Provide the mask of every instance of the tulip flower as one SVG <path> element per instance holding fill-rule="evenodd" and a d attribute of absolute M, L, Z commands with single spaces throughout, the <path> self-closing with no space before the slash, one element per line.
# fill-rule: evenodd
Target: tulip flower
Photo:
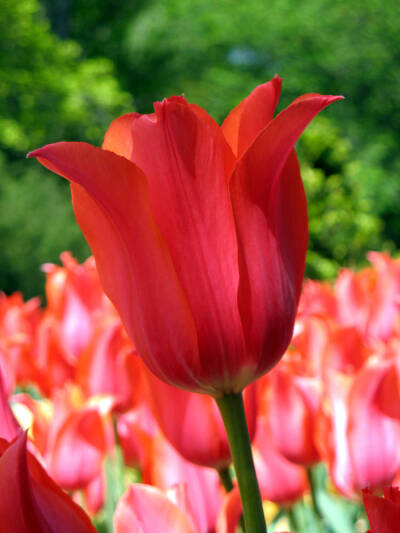
<path fill-rule="evenodd" d="M 0 438 L 8 441 L 12 441 L 19 433 L 21 429 L 11 409 L 8 401 L 8 397 L 5 390 L 3 377 L 0 367 Z"/>
<path fill-rule="evenodd" d="M 264 402 L 267 413 L 268 424 L 271 436 L 279 452 L 290 461 L 307 467 L 319 461 L 320 457 L 314 441 L 316 421 L 320 400 L 319 382 L 315 379 L 294 375 L 282 368 L 277 368 L 271 372 L 269 385 L 265 386 L 264 397 Z"/>
<path fill-rule="evenodd" d="M 123 495 L 118 504 L 114 516 L 114 529 L 115 533 L 132 533 L 136 531 L 143 533 L 153 533 L 157 531 L 165 533 L 198 533 L 194 526 L 189 514 L 158 488 L 142 484 L 131 485 L 124 495 Z"/>
<path fill-rule="evenodd" d="M 376 394 L 390 363 L 372 358 L 353 376 L 332 371 L 326 383 L 327 393 L 319 434 L 320 451 L 328 464 L 332 479 L 338 490 L 348 497 L 353 497 L 365 487 L 379 488 L 392 482 L 400 467 L 400 452 L 398 444 L 400 437 L 400 421 L 385 415 L 376 403 Z"/>
<path fill-rule="evenodd" d="M 187 504 L 199 533 L 207 533 L 213 530 L 219 509 L 222 503 L 223 491 L 220 486 L 217 473 L 212 469 L 195 465 L 184 459 L 168 442 L 159 432 L 154 438 L 152 444 L 152 458 L 149 464 L 143 470 L 143 480 L 164 490 L 170 489 L 178 485 L 186 486 Z"/>
<path fill-rule="evenodd" d="M 26 449 L 26 433 L 21 433 L 12 444 L 0 439 L 0 533 L 63 533 L 95 533 L 95 530 L 86 514 L 77 504 L 53 482 L 38 462 Z"/>
<path fill-rule="evenodd" d="M 397 487 L 387 487 L 383 489 L 383 498 L 374 495 L 369 489 L 363 489 L 363 501 L 370 525 L 370 531 L 367 533 L 397 533 L 400 522 L 400 489 Z"/>
<path fill-rule="evenodd" d="M 143 367 L 143 373 L 147 381 L 147 396 L 152 407 L 153 414 L 166 438 L 185 459 L 201 466 L 213 467 L 220 471 L 228 468 L 231 461 L 231 455 L 224 425 L 216 404 L 211 397 L 179 389 L 166 384 L 149 372 Z M 256 411 L 257 407 L 256 394 L 256 386 L 254 383 L 245 389 L 243 397 L 247 423 L 251 441 L 254 437 L 256 426 Z"/>
<path fill-rule="evenodd" d="M 114 445 L 114 439 L 111 419 L 109 414 L 113 401 L 109 398 L 100 398 L 79 406 L 70 405 L 76 401 L 75 390 L 67 390 L 55 398 L 54 405 L 53 422 L 49 429 L 47 445 L 44 457 L 48 471 L 54 480 L 62 487 L 69 490 L 76 490 L 84 488 L 100 475 L 105 455 Z"/>
<path fill-rule="evenodd" d="M 280 78 L 260 86 L 231 113 L 220 128 L 206 112 L 181 97 L 173 97 L 155 104 L 155 114 L 148 115 L 128 114 L 114 121 L 107 132 L 102 150 L 85 143 L 55 143 L 34 151 L 28 156 L 36 157 L 43 165 L 70 180 L 76 218 L 93 251 L 104 289 L 119 311 L 126 327 L 144 361 L 160 379 L 190 390 L 219 395 L 239 391 L 270 369 L 281 357 L 290 340 L 303 277 L 308 236 L 306 202 L 298 165 L 293 149 L 299 135 L 315 115 L 339 97 L 311 94 L 300 97 L 274 119 L 272 115 L 280 94 Z"/>
<path fill-rule="evenodd" d="M 252 471 L 248 493 L 258 493 L 241 395 L 243 388 L 271 369 L 281 358 L 290 341 L 303 279 L 308 238 L 307 206 L 294 146 L 307 124 L 325 107 L 341 97 L 311 94 L 300 97 L 273 119 L 273 114 L 280 95 L 281 80 L 276 76 L 271 82 L 259 86 L 230 113 L 221 127 L 203 110 L 179 95 L 154 103 L 154 113 L 149 115 L 128 114 L 114 121 L 107 132 L 101 149 L 82 143 L 57 143 L 45 146 L 29 153 L 46 167 L 69 180 L 76 218 L 93 252 L 105 292 L 114 304 L 141 357 L 152 372 L 169 384 L 216 397 L 226 427 L 236 468 Z M 247 529 L 264 530 L 260 497 L 248 499 L 258 510 L 243 507 Z M 242 444 L 232 447 L 232 438 L 244 439 Z M 242 474 L 238 474 L 239 484 L 245 483 Z"/>
<path fill-rule="evenodd" d="M 254 458 L 257 474 L 263 499 L 267 500 L 280 504 L 292 504 L 304 494 L 308 487 L 306 472 L 304 468 L 289 461 L 282 455 L 271 438 L 268 426 L 264 417 L 259 417 L 257 424 L 257 430 L 255 440 L 253 444 Z"/>

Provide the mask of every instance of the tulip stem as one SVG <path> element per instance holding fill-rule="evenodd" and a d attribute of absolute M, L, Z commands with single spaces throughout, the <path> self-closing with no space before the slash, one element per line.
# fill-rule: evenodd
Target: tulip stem
<path fill-rule="evenodd" d="M 233 488 L 233 483 L 231 475 L 229 468 L 225 467 L 218 469 L 218 474 L 222 484 L 223 485 L 226 492 L 230 492 Z"/>
<path fill-rule="evenodd" d="M 260 492 L 257 480 L 252 454 L 250 440 L 245 415 L 242 396 L 241 392 L 236 394 L 228 394 L 216 400 L 219 409 L 222 416 L 227 434 L 241 498 L 246 533 L 267 533 L 267 529 L 264 516 Z"/>
<path fill-rule="evenodd" d="M 323 515 L 319 506 L 316 493 L 317 493 L 316 486 L 316 482 L 314 473 L 313 469 L 310 467 L 306 469 L 310 488 L 310 491 L 311 499 L 314 511 L 317 516 L 320 520 L 323 520 Z"/>

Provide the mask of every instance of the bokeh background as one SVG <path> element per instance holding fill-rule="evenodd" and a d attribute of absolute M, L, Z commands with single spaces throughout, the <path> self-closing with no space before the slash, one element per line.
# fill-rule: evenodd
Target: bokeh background
<path fill-rule="evenodd" d="M 152 111 L 152 101 L 183 92 L 188 99 L 206 108 L 218 122 L 257 85 L 278 74 L 284 79 L 280 110 L 299 94 L 310 92 L 345 95 L 346 99 L 327 110 L 311 124 L 297 146 L 309 204 L 311 242 L 307 263 L 307 275 L 314 278 L 333 278 L 341 266 L 363 266 L 367 249 L 396 251 L 400 243 L 400 3 L 396 0 L 365 0 L 358 2 L 323 0 L 218 0 L 0 0 L 0 286 L 7 294 L 20 289 L 27 298 L 42 292 L 45 278 L 39 267 L 44 262 L 57 261 L 61 251 L 68 249 L 81 261 L 90 253 L 74 221 L 67 184 L 24 156 L 41 145 L 62 140 L 81 140 L 100 145 L 107 126 L 117 115 L 134 110 L 144 113 Z"/>

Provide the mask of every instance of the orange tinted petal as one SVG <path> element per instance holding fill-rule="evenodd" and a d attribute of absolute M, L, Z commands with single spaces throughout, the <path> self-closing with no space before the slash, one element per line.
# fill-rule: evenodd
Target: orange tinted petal
<path fill-rule="evenodd" d="M 275 109 L 279 99 L 282 81 L 277 75 L 272 80 L 257 87 L 236 107 L 232 110 L 226 118 L 221 127 L 225 137 L 233 152 L 239 158 L 252 143 L 256 137 L 268 124 L 272 120 Z"/>

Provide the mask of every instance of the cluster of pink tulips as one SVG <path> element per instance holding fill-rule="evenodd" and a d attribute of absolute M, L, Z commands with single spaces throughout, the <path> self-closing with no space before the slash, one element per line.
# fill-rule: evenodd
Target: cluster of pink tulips
<path fill-rule="evenodd" d="M 113 461 L 121 449 L 127 478 L 130 472 L 140 472 L 141 483 L 127 483 L 114 513 L 114 532 L 156 532 L 233 533 L 240 520 L 241 508 L 239 494 L 230 476 L 230 454 L 222 419 L 211 397 L 171 387 L 151 374 L 142 363 L 110 302 L 101 289 L 93 258 L 80 265 L 66 252 L 62 256 L 63 266 L 45 265 L 47 307 L 41 310 L 38 298 L 25 302 L 19 293 L 0 299 L 0 365 L 1 373 L 0 438 L 0 532 L 6 531 L 5 524 L 15 523 L 15 532 L 50 531 L 95 531 L 79 502 L 91 516 L 101 513 L 108 490 L 105 471 L 106 459 Z M 259 381 L 244 389 L 245 409 L 262 498 L 287 509 L 309 493 L 310 468 L 318 462 L 325 462 L 335 489 L 350 499 L 360 499 L 362 489 L 368 489 L 364 497 L 373 533 L 396 531 L 379 526 L 380 505 L 385 513 L 400 513 L 399 497 L 394 487 L 386 500 L 375 497 L 372 492 L 395 483 L 400 469 L 400 398 L 399 390 L 400 349 L 400 261 L 375 252 L 368 254 L 372 266 L 360 271 L 342 270 L 333 286 L 315 281 L 306 282 L 298 310 L 292 342 L 279 365 Z M 37 395 L 13 390 L 31 390 L 34 385 Z"/>

